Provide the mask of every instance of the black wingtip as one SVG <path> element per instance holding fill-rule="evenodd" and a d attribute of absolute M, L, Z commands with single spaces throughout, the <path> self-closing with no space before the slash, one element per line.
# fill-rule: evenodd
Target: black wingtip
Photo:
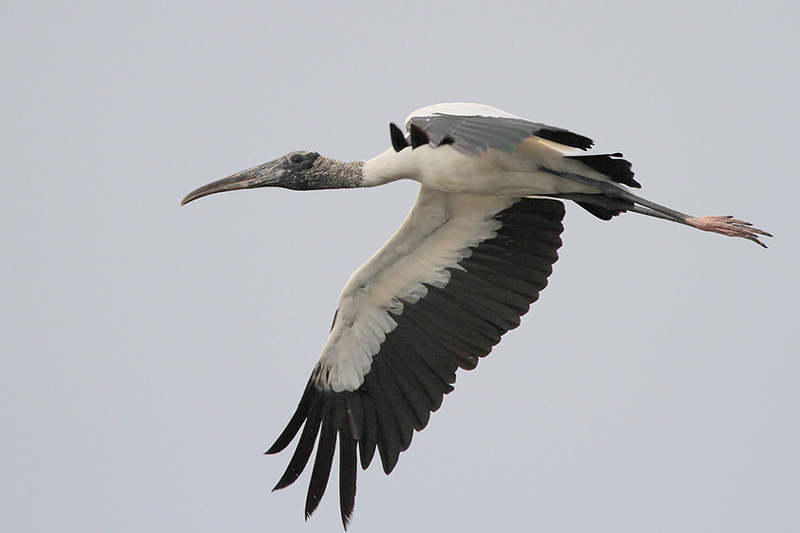
<path fill-rule="evenodd" d="M 355 505 L 356 488 L 357 466 L 357 445 L 354 439 L 341 432 L 339 433 L 340 455 L 339 490 L 340 498 L 340 513 L 343 526 L 346 531 L 351 521 Z"/>
<path fill-rule="evenodd" d="M 536 136 L 549 141 L 583 150 L 587 150 L 593 146 L 593 141 L 589 138 L 572 132 L 567 130 L 552 128 L 554 129 L 544 129 L 534 132 Z"/>
<path fill-rule="evenodd" d="M 263 453 L 266 455 L 270 455 L 278 453 L 283 450 L 289 445 L 305 422 L 309 414 L 317 396 L 312 379 L 310 379 L 303 394 L 296 410 L 287 426 L 275 442 L 268 450 Z"/>
<path fill-rule="evenodd" d="M 395 151 L 399 152 L 408 147 L 409 145 L 401 129 L 394 123 L 390 123 L 390 134 L 392 145 Z"/>
<path fill-rule="evenodd" d="M 322 412 L 324 407 L 321 402 L 314 402 L 310 410 L 294 453 L 283 475 L 273 489 L 273 491 L 282 489 L 290 485 L 296 481 L 306 466 L 312 454 L 313 450 L 322 421 Z"/>
<path fill-rule="evenodd" d="M 336 437 L 338 432 L 337 423 L 328 417 L 329 410 L 326 408 L 322 416 L 322 426 L 319 440 L 317 446 L 317 450 L 308 490 L 305 508 L 305 515 L 307 519 L 314 513 L 326 491 L 328 483 L 336 447 Z M 331 404 L 327 404 L 328 409 Z"/>

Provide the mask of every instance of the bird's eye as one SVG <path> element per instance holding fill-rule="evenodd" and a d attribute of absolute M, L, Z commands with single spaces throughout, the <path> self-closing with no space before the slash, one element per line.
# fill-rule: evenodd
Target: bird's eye
<path fill-rule="evenodd" d="M 298 151 L 296 152 L 291 152 L 285 156 L 287 163 L 296 171 L 305 170 L 312 167 L 319 156 L 317 152 Z"/>

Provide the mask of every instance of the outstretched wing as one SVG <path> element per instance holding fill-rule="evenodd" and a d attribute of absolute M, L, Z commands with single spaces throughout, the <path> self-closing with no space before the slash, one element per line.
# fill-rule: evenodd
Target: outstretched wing
<path fill-rule="evenodd" d="M 593 141 L 586 137 L 564 129 L 530 121 L 490 106 L 467 103 L 450 103 L 424 107 L 414 112 L 407 118 L 406 127 L 413 141 L 418 131 L 424 134 L 433 147 L 450 144 L 463 153 L 474 155 L 483 155 L 490 147 L 510 153 L 524 140 L 532 135 L 567 147 L 585 150 L 593 146 Z"/>
<path fill-rule="evenodd" d="M 274 454 L 286 448 L 302 429 L 295 452 L 275 489 L 284 488 L 297 480 L 309 461 L 316 441 L 317 449 L 305 507 L 306 518 L 312 514 L 326 490 L 338 440 L 340 511 L 346 528 L 354 509 L 358 455 L 363 469 L 369 467 L 377 447 L 385 473 L 391 473 L 401 452 L 409 448 L 414 430 L 422 430 L 447 393 L 452 392 L 457 368 L 473 369 L 507 331 L 518 326 L 523 315 L 545 286 L 560 247 L 564 207 L 560 201 L 544 199 L 510 199 L 446 194 L 423 186 L 415 205 L 403 225 L 378 253 L 352 275 L 342 294 L 331 334 L 290 423 L 267 453 Z"/>

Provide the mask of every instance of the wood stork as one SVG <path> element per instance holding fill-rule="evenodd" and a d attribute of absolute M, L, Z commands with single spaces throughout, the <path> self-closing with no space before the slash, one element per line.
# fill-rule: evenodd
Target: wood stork
<path fill-rule="evenodd" d="M 766 247 L 759 237 L 771 235 L 733 217 L 691 217 L 634 195 L 628 189 L 640 187 L 628 161 L 618 154 L 581 155 L 594 144 L 590 139 L 563 129 L 529 121 L 487 105 L 452 103 L 425 107 L 414 112 L 406 120 L 406 133 L 390 123 L 391 148 L 367 162 L 340 162 L 309 151 L 297 151 L 199 188 L 187 195 L 181 204 L 218 192 L 261 187 L 280 187 L 297 190 L 371 187 L 406 178 L 422 184 L 416 203 L 397 233 L 369 260 L 353 274 L 343 290 L 328 338 L 291 421 L 266 454 L 274 454 L 286 448 L 302 429 L 295 452 L 274 491 L 296 482 L 317 446 L 305 507 L 306 520 L 314 511 L 326 490 L 338 440 L 340 513 L 346 530 L 354 509 L 358 455 L 363 470 L 370 465 L 377 447 L 384 472 L 391 473 L 401 452 L 409 448 L 414 430 L 421 431 L 453 387 L 457 368 L 473 369 L 507 331 L 514 328 L 545 287 L 560 248 L 565 199 L 573 201 L 603 221 L 628 210 L 728 236 L 743 237 Z"/>

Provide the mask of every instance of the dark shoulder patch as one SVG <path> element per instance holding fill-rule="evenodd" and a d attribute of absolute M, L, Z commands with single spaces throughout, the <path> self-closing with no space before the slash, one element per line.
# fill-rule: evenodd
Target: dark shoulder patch
<path fill-rule="evenodd" d="M 423 129 L 416 125 L 417 124 L 412 123 L 409 127 L 410 140 L 412 148 L 413 149 L 423 145 L 429 143 L 429 138 Z"/>
<path fill-rule="evenodd" d="M 396 125 L 394 123 L 390 123 L 390 134 L 392 145 L 395 151 L 398 152 L 409 146 L 408 142 L 405 137 L 401 129 Z"/>

